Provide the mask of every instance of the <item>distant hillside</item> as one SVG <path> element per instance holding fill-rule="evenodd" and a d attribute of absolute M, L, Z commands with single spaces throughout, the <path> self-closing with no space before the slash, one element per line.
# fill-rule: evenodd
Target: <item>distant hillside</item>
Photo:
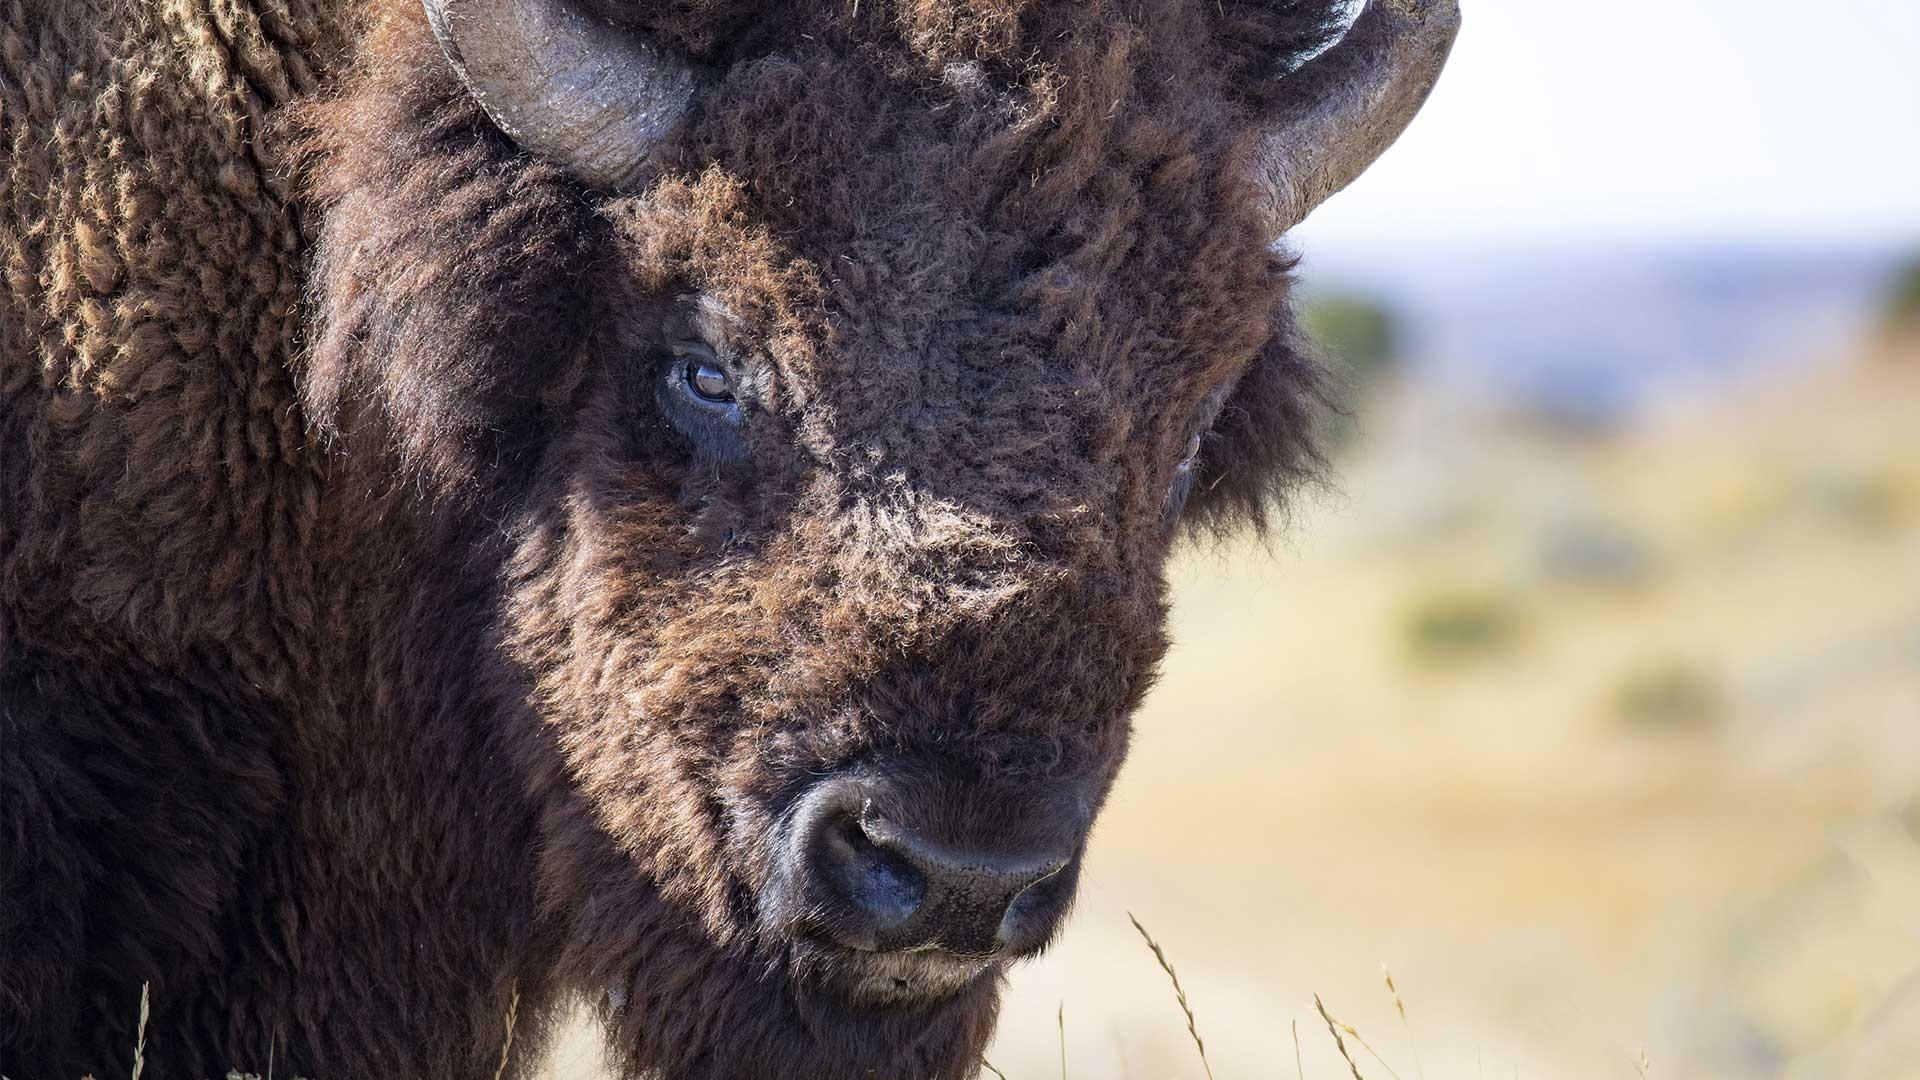
<path fill-rule="evenodd" d="M 1384 257 L 1312 251 L 1301 269 L 1309 291 L 1370 294 L 1393 309 L 1405 330 L 1408 373 L 1445 389 L 1604 420 L 1630 415 L 1651 395 L 1675 386 L 1709 390 L 1720 383 L 1817 362 L 1873 326 L 1903 252 L 1757 249 L 1594 251 L 1434 250 Z"/>

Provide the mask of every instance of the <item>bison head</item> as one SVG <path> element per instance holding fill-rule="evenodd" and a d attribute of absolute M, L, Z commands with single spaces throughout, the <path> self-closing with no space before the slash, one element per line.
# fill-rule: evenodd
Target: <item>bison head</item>
<path fill-rule="evenodd" d="M 1070 905 L 1089 829 L 1124 758 L 1130 720 L 1166 647 L 1164 562 L 1182 529 L 1254 523 L 1310 464 L 1314 369 L 1294 348 L 1279 233 L 1364 168 L 1405 126 L 1436 77 L 1457 23 L 1445 0 L 1376 0 L 1337 44 L 1336 0 L 674 2 L 394 0 L 343 93 L 308 116 L 321 218 L 313 292 L 323 325 L 301 377 L 308 406 L 411 492 L 422 531 L 485 597 L 476 692 L 537 809 L 541 893 L 559 981 L 601 999 L 617 1044 L 635 1068 L 674 1076 L 961 1077 L 978 1065 L 1006 963 L 1043 949 Z"/>

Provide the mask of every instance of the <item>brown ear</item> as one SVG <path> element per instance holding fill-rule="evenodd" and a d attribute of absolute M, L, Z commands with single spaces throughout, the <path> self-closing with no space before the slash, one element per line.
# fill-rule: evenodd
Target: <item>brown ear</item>
<path fill-rule="evenodd" d="M 1333 406 L 1325 372 L 1289 326 L 1272 336 L 1227 399 L 1203 448 L 1200 471 L 1182 519 L 1188 530 L 1224 536 L 1246 528 L 1261 533 L 1297 487 L 1321 476 L 1325 463 L 1318 450 L 1318 428 Z"/>

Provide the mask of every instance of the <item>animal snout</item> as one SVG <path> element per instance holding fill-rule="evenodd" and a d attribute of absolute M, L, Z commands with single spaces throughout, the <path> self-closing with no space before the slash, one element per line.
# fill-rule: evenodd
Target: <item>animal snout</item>
<path fill-rule="evenodd" d="M 1002 852 L 950 847 L 908 830 L 882 816 L 837 817 L 811 839 L 810 862 L 819 870 L 824 902 L 845 904 L 847 917 L 838 928 L 840 943 L 870 951 L 908 951 L 932 946 L 967 957 L 991 957 L 1025 938 L 1017 909 L 1044 908 L 1044 898 L 1027 894 L 1066 868 L 1072 853 L 1053 850 Z"/>
<path fill-rule="evenodd" d="M 997 799 L 969 814 L 949 803 L 932 806 L 914 803 L 897 787 L 874 781 L 839 779 L 821 783 L 800 800 L 787 841 L 787 904 L 806 932 L 842 947 L 868 953 L 940 952 L 970 960 L 995 960 L 1034 951 L 1047 940 L 1071 901 L 1085 824 L 1073 808 L 1012 798 Z"/>

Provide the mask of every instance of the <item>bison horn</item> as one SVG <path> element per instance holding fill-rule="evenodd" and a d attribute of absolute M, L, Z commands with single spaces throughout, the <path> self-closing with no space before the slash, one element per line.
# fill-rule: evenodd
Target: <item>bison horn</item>
<path fill-rule="evenodd" d="M 701 83 L 691 63 L 575 10 L 570 0 L 422 0 L 432 29 L 455 72 L 495 124 L 524 149 L 562 164 L 586 182 L 614 191 L 628 188 L 638 180 L 654 148 L 675 129 L 692 106 Z"/>
<path fill-rule="evenodd" d="M 1342 40 L 1286 77 L 1288 87 L 1281 113 L 1271 119 L 1258 147 L 1260 177 L 1269 190 L 1278 235 L 1302 221 L 1320 204 L 1352 182 L 1386 151 L 1412 121 L 1438 80 L 1460 26 L 1458 0 L 1371 0 Z"/>

